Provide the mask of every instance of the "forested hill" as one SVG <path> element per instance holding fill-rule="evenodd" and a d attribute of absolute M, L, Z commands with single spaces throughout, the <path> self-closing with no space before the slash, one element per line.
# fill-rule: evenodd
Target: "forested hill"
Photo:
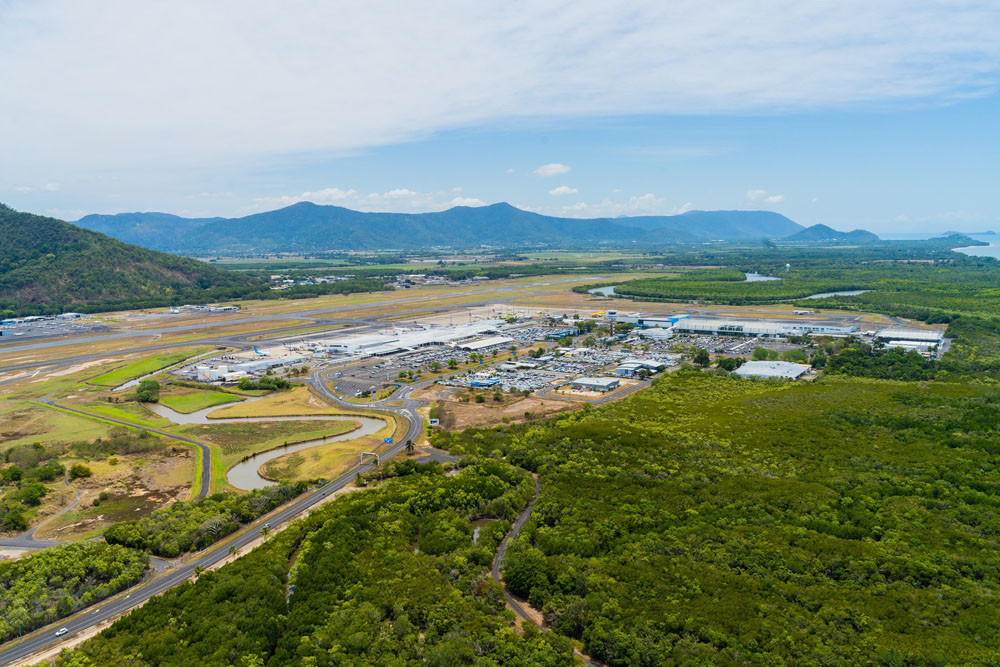
<path fill-rule="evenodd" d="M 806 243 L 841 244 L 851 243 L 856 244 L 876 243 L 880 240 L 877 235 L 866 230 L 858 229 L 848 232 L 839 231 L 822 224 L 815 224 L 781 240 L 785 242 Z"/>
<path fill-rule="evenodd" d="M 122 307 L 139 307 L 169 303 L 177 299 L 196 301 L 231 292 L 238 293 L 254 285 L 253 279 L 194 260 L 145 249 L 55 219 L 19 212 L 0 203 L 0 313 L 13 314 L 49 313 L 67 310 L 94 311 L 113 304 Z"/>
<path fill-rule="evenodd" d="M 412 249 L 434 247 L 470 248 L 483 245 L 509 247 L 542 246 L 569 247 L 602 243 L 621 244 L 667 244 L 701 242 L 709 240 L 748 241 L 783 238 L 804 228 L 781 214 L 764 211 L 693 211 L 673 216 L 583 219 L 553 217 L 525 211 L 505 203 L 479 207 L 456 207 L 440 212 L 414 214 L 392 213 L 366 213 L 335 206 L 323 206 L 304 202 L 280 209 L 233 219 L 186 219 L 161 213 L 134 213 L 86 216 L 75 224 L 105 233 L 124 241 L 159 250 L 188 253 Z"/>

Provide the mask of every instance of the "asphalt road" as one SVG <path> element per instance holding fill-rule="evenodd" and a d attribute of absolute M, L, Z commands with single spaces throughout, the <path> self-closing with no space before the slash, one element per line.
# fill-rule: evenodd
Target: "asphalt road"
<path fill-rule="evenodd" d="M 137 607 L 149 599 L 187 581 L 198 567 L 208 568 L 227 558 L 232 547 L 241 550 L 260 536 L 264 522 L 275 528 L 295 518 L 334 492 L 350 484 L 358 473 L 364 473 L 374 469 L 374 463 L 365 463 L 314 491 L 262 518 L 220 546 L 210 549 L 197 558 L 167 570 L 110 602 L 100 603 L 73 616 L 36 631 L 21 641 L 8 643 L 0 653 L 0 666 L 20 660 L 69 640 L 75 635 Z M 323 397 L 337 404 L 354 409 L 363 408 L 375 408 L 399 414 L 408 420 L 409 426 L 405 436 L 392 444 L 390 448 L 379 457 L 383 460 L 390 458 L 405 450 L 406 440 L 418 440 L 423 428 L 423 422 L 417 411 L 422 402 L 410 398 L 410 394 L 427 383 L 419 383 L 405 387 L 392 399 L 404 405 L 389 406 L 383 401 L 366 404 L 351 403 L 344 401 L 329 390 L 321 372 L 316 372 L 309 381 Z M 62 409 L 135 428 L 135 425 L 69 408 L 58 406 Z M 207 490 L 211 470 L 209 457 L 203 460 L 203 490 Z M 148 431 L 201 446 L 198 442 L 146 427 Z M 56 629 L 66 627 L 69 631 L 62 637 L 55 637 Z M 54 401 L 46 400 L 51 405 L 55 405 Z"/>

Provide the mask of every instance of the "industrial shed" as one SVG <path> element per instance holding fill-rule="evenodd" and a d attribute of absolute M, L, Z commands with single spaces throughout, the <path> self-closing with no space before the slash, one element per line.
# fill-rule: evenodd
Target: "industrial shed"
<path fill-rule="evenodd" d="M 748 361 L 732 372 L 736 375 L 742 377 L 775 378 L 796 380 L 811 371 L 810 365 L 779 361 Z"/>
<path fill-rule="evenodd" d="M 580 377 L 572 381 L 572 387 L 574 390 L 585 391 L 607 392 L 615 389 L 620 385 L 620 379 L 614 378 Z"/>

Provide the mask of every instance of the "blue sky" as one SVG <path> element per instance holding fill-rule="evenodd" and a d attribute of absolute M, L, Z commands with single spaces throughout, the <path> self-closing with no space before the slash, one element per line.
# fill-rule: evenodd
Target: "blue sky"
<path fill-rule="evenodd" d="M 774 209 L 802 223 L 888 232 L 1000 229 L 1000 7 L 995 2 L 953 1 L 769 3 L 688 1 L 616 4 L 581 2 L 488 3 L 430 2 L 420 6 L 380 1 L 356 8 L 317 7 L 315 3 L 242 3 L 143 5 L 112 0 L 93 3 L 0 2 L 0 85 L 8 93 L 0 110 L 0 202 L 70 220 L 92 212 L 159 210 L 186 215 L 241 215 L 306 200 L 366 210 L 422 211 L 502 201 L 550 214 L 578 217 L 673 213 L 693 209 Z"/>

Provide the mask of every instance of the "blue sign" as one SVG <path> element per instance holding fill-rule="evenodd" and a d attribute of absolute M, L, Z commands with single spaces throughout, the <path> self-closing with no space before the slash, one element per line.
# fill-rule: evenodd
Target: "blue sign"
<path fill-rule="evenodd" d="M 388 438 L 384 438 L 384 443 L 387 444 L 393 444 L 393 438 L 391 437 L 386 437 Z"/>
<path fill-rule="evenodd" d="M 439 419 L 429 419 L 429 424 L 433 426 L 439 424 Z"/>

